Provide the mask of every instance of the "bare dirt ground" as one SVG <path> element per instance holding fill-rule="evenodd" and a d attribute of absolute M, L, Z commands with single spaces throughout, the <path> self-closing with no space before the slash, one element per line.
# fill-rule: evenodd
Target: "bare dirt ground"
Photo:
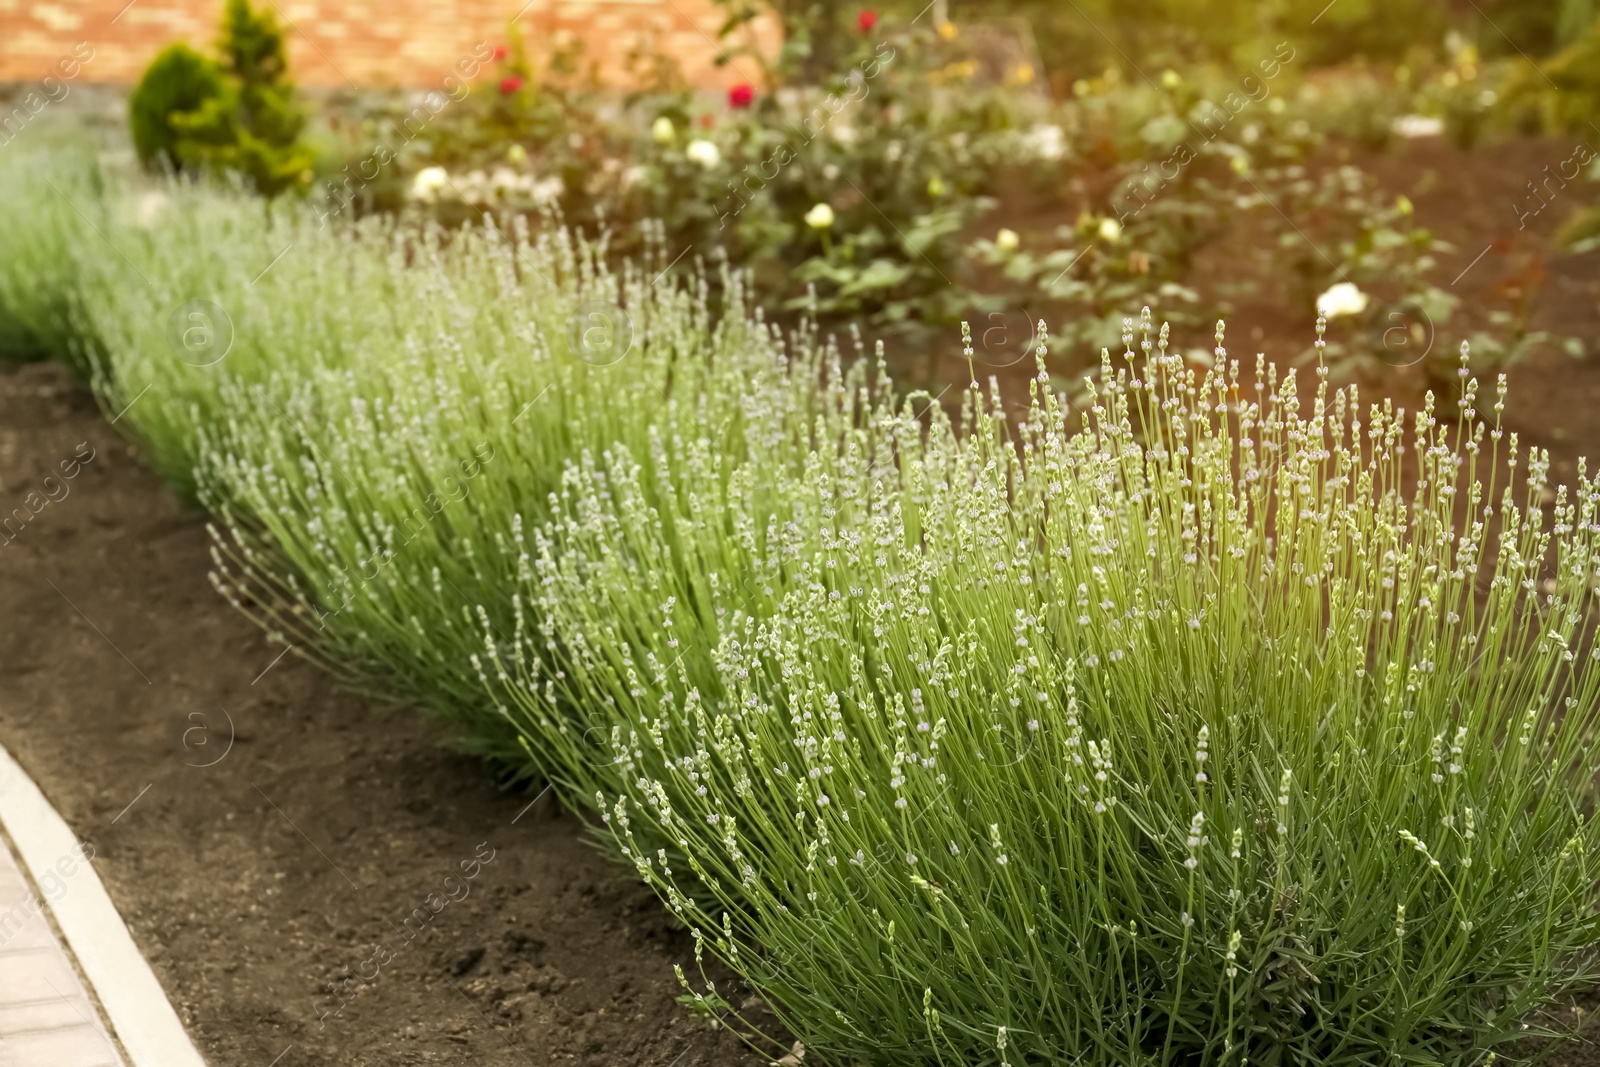
<path fill-rule="evenodd" d="M 1451 246 L 1438 256 L 1430 280 L 1460 301 L 1454 317 L 1427 330 L 1430 353 L 1452 357 L 1462 340 L 1480 329 L 1504 335 L 1488 324 L 1488 311 L 1528 307 L 1528 328 L 1579 338 L 1587 345 L 1589 356 L 1577 360 L 1546 345 L 1509 369 L 1508 427 L 1519 432 L 1523 443 L 1552 451 L 1552 481 L 1574 480 L 1578 455 L 1600 456 L 1600 250 L 1574 256 L 1557 247 L 1555 232 L 1579 207 L 1600 201 L 1600 182 L 1576 180 L 1536 214 L 1528 184 L 1573 155 L 1573 139 L 1519 137 L 1463 151 L 1438 138 L 1399 142 L 1384 152 L 1329 146 L 1306 164 L 1310 176 L 1350 162 L 1375 176 L 1387 196 L 1406 195 L 1414 204 L 1414 220 Z M 1250 374 L 1258 351 L 1282 366 L 1305 362 L 1316 336 L 1314 306 L 1285 306 L 1262 258 L 1248 250 L 1273 245 L 1293 226 L 1302 236 L 1316 229 L 1306 221 L 1263 213 L 1201 247 L 1184 282 L 1200 294 L 1206 325 L 1175 330 L 1175 349 L 1212 348 L 1211 317 L 1225 306 L 1227 352 Z M 1013 417 L 1023 416 L 1035 363 L 1028 346 L 1032 320 L 1016 307 L 975 325 L 979 377 L 998 376 Z M 1024 233 L 1051 233 L 1083 213 L 1106 210 L 1101 200 L 1080 201 L 1081 187 L 1054 194 L 1035 192 L 1007 200 L 1001 210 L 983 220 L 976 237 L 1005 225 Z M 900 354 L 896 370 L 936 394 L 953 410 L 970 371 L 953 334 L 931 360 L 920 353 Z M 1386 396 L 1414 412 L 1431 383 L 1423 363 L 1365 370 L 1355 376 L 1367 401 Z M 1098 350 L 1052 352 L 1047 363 L 1059 380 L 1072 381 L 1098 364 Z M 1480 356 L 1472 365 L 1484 395 L 1492 395 L 1497 368 Z M 1330 338 L 1351 327 L 1338 320 L 1330 325 Z"/>

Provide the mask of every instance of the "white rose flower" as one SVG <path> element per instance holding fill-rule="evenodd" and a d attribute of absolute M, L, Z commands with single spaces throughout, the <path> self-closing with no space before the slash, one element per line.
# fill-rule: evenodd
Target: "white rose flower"
<path fill-rule="evenodd" d="M 501 196 L 505 196 L 524 187 L 524 181 L 521 175 L 507 167 L 501 166 L 495 168 L 490 177 L 489 183 L 494 193 Z"/>
<path fill-rule="evenodd" d="M 441 191 L 449 185 L 449 175 L 443 166 L 430 166 L 419 171 L 414 177 L 409 196 L 413 199 L 428 202 L 433 202 Z"/>
<path fill-rule="evenodd" d="M 1109 243 L 1116 243 L 1121 239 L 1122 227 L 1119 221 L 1110 217 L 1106 217 L 1100 221 L 1097 232 L 1099 237 Z"/>
<path fill-rule="evenodd" d="M 1439 118 L 1412 114 L 1395 118 L 1392 128 L 1397 135 L 1407 139 L 1417 139 L 1442 135 L 1445 123 Z"/>
<path fill-rule="evenodd" d="M 1316 307 L 1320 315 L 1331 319 L 1339 316 L 1359 314 L 1366 309 L 1370 298 L 1355 285 L 1348 282 L 1342 282 L 1332 286 L 1317 298 Z"/>
<path fill-rule="evenodd" d="M 805 214 L 804 219 L 808 226 L 816 230 L 830 229 L 835 220 L 835 213 L 829 204 L 822 202 L 815 205 Z"/>
<path fill-rule="evenodd" d="M 562 179 L 556 176 L 551 176 L 533 183 L 528 190 L 531 200 L 536 204 L 543 205 L 556 203 L 565 190 L 565 185 Z"/>
<path fill-rule="evenodd" d="M 669 144 L 675 139 L 676 133 L 675 127 L 671 119 L 664 115 L 657 118 L 652 127 L 652 137 L 659 144 Z"/>
<path fill-rule="evenodd" d="M 1028 151 L 1037 159 L 1046 160 L 1057 160 L 1066 156 L 1066 145 L 1064 132 L 1060 126 L 1053 124 L 1041 123 L 1033 126 L 1023 137 L 1023 142 Z"/>
<path fill-rule="evenodd" d="M 457 192 L 468 204 L 479 205 L 488 201 L 492 195 L 487 174 L 480 168 L 468 172 L 450 186 L 451 193 Z"/>
<path fill-rule="evenodd" d="M 702 139 L 698 139 L 691 142 L 685 149 L 685 155 L 691 161 L 697 163 L 705 169 L 710 170 L 718 166 L 721 161 L 720 151 L 713 142 Z"/>
<path fill-rule="evenodd" d="M 1003 228 L 997 232 L 994 244 L 1001 250 L 1008 253 L 1013 252 L 1018 248 L 1020 241 L 1019 235 L 1014 230 L 1007 228 Z"/>

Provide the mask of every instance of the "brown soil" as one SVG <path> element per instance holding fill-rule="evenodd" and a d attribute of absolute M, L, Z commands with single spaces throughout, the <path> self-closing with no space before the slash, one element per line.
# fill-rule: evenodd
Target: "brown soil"
<path fill-rule="evenodd" d="M 1434 138 L 1398 144 L 1388 153 L 1336 153 L 1319 163 L 1324 166 L 1350 161 L 1376 176 L 1384 189 L 1413 199 L 1416 220 L 1454 247 L 1440 258 L 1432 274 L 1434 282 L 1462 299 L 1455 318 L 1435 331 L 1433 352 L 1454 352 L 1467 333 L 1486 328 L 1486 312 L 1492 308 L 1510 310 L 1518 299 L 1528 301 L 1530 328 L 1580 338 L 1588 348 L 1588 358 L 1575 359 L 1546 345 L 1510 368 L 1506 425 L 1528 444 L 1551 450 L 1551 481 L 1574 483 L 1578 456 L 1600 457 L 1600 313 L 1600 250 L 1573 256 L 1556 245 L 1555 231 L 1580 208 L 1600 200 L 1600 186 L 1582 180 L 1571 183 L 1545 209 L 1522 220 L 1517 211 L 1535 205 L 1526 185 L 1573 155 L 1574 139 L 1516 138 L 1466 152 Z M 1230 350 L 1238 356 L 1262 351 L 1281 362 L 1306 351 L 1314 335 L 1314 312 L 1242 302 L 1228 321 Z M 1387 395 L 1414 411 L 1430 383 L 1419 365 L 1395 368 L 1362 379 L 1364 397 L 1369 401 Z M 1218 245 L 1201 258 L 1192 283 L 1205 293 L 1208 279 L 1229 281 L 1229 248 Z M 1484 395 L 1492 396 L 1496 367 L 1473 363 Z"/>
<path fill-rule="evenodd" d="M 584 838 L 583 824 L 545 799 L 502 793 L 478 762 L 442 748 L 440 732 L 412 712 L 378 713 L 293 655 L 285 656 L 211 590 L 204 523 L 143 469 L 88 396 L 59 366 L 0 366 L 0 514 L 61 490 L 0 551 L 0 737 L 96 854 L 95 866 L 201 1049 L 212 1063 L 288 1067 L 427 1064 L 750 1067 L 763 1061 L 679 1005 L 673 962 L 692 968 L 692 943 L 629 871 L 609 864 Z M 94 449 L 73 479 L 61 481 L 61 463 Z"/>
<path fill-rule="evenodd" d="M 1600 187 L 1587 180 L 1574 182 L 1519 230 L 1518 205 L 1532 205 L 1526 182 L 1540 179 L 1547 164 L 1553 171 L 1573 153 L 1574 139 L 1516 139 L 1464 153 L 1436 139 L 1412 144 L 1393 154 L 1359 161 L 1393 191 L 1413 197 L 1418 220 L 1455 246 L 1454 256 L 1443 258 L 1435 275 L 1441 285 L 1465 273 L 1453 288 L 1463 299 L 1464 316 L 1488 306 L 1506 307 L 1526 288 L 1532 301 L 1531 327 L 1582 339 L 1589 355 L 1579 360 L 1544 347 L 1507 371 L 1511 388 L 1507 402 L 1507 428 L 1519 433 L 1523 442 L 1551 450 L 1551 481 L 1574 484 L 1578 457 L 1600 458 L 1600 250 L 1574 256 L 1558 248 L 1553 235 L 1577 209 L 1600 200 Z M 1414 394 L 1423 386 L 1415 372 L 1397 371 L 1394 377 Z M 1462 332 L 1446 328 L 1435 343 L 1458 346 Z M 1489 384 L 1494 375 L 1480 373 L 1480 380 Z"/>
<path fill-rule="evenodd" d="M 1390 195 L 1406 194 L 1414 203 L 1416 220 L 1454 248 L 1440 255 L 1431 275 L 1433 282 L 1461 299 L 1455 317 L 1433 330 L 1431 353 L 1454 353 L 1464 337 L 1489 327 L 1487 312 L 1529 306 L 1529 328 L 1581 338 L 1590 354 L 1579 361 L 1546 346 L 1510 369 L 1509 426 L 1522 432 L 1522 442 L 1551 449 L 1553 480 L 1574 480 L 1578 455 L 1600 456 L 1600 421 L 1592 412 L 1600 396 L 1600 250 L 1573 256 L 1557 246 L 1554 233 L 1580 208 L 1600 201 L 1600 185 L 1581 177 L 1560 190 L 1544 209 L 1521 220 L 1517 209 L 1537 205 L 1526 185 L 1573 156 L 1575 138 L 1514 138 L 1466 152 L 1439 138 L 1397 143 L 1384 153 L 1331 146 L 1306 164 L 1312 175 L 1349 162 L 1367 170 Z M 1248 249 L 1274 243 L 1289 224 L 1265 213 L 1200 248 L 1185 283 L 1201 294 L 1200 308 L 1228 306 L 1226 347 L 1249 374 L 1258 351 L 1284 366 L 1308 356 L 1316 334 L 1313 307 L 1286 307 Z M 998 376 L 1012 416 L 1024 415 L 1035 365 L 1029 341 L 1034 321 L 1060 313 L 1041 301 L 1025 309 L 1019 306 L 973 321 L 979 376 Z M 1078 182 L 1055 193 L 1017 192 L 971 234 L 985 237 L 1003 225 L 1024 234 L 1051 234 L 1083 212 L 1105 212 L 1104 190 L 1086 190 Z M 954 337 L 936 353 L 901 356 L 899 373 L 938 394 L 953 412 L 969 371 Z M 1365 399 L 1388 396 L 1413 411 L 1432 384 L 1419 364 L 1366 373 L 1359 379 Z M 1097 351 L 1052 352 L 1049 367 L 1064 381 L 1098 365 Z M 1174 331 L 1175 348 L 1212 348 L 1211 327 Z M 1485 394 L 1492 394 L 1496 370 L 1481 357 L 1472 364 Z"/>

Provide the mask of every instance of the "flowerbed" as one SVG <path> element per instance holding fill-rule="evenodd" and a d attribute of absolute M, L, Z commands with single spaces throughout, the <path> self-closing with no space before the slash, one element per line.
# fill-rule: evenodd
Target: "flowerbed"
<path fill-rule="evenodd" d="M 0 322 L 35 347 L 74 357 L 153 465 L 217 514 L 216 585 L 263 626 L 359 687 L 445 716 L 475 748 L 592 811 L 666 904 L 824 1063 L 1482 1062 L 1554 1027 L 1547 1009 L 1594 981 L 1596 854 L 1589 813 L 1598 678 L 1589 641 L 1600 500 L 1588 475 L 1542 508 L 1546 460 L 1499 430 L 1503 382 L 1487 397 L 1463 359 L 1455 411 L 1404 413 L 1259 362 L 1241 369 L 1218 328 L 1212 369 L 1196 370 L 1148 320 L 1124 325 L 1124 355 L 1106 358 L 1082 406 L 1051 389 L 1043 336 L 1027 418 L 1014 425 L 974 380 L 954 421 L 926 395 L 898 393 L 879 352 L 844 352 L 814 329 L 776 330 L 736 270 L 717 277 L 724 306 L 712 313 L 709 279 L 662 277 L 673 250 L 656 235 L 645 260 L 612 273 L 604 246 L 565 230 L 419 229 L 381 218 L 327 223 L 202 185 L 169 184 L 148 200 L 122 179 L 55 155 L 0 158 L 17 209 L 1 220 Z M 580 330 L 594 304 L 626 309 L 633 342 L 616 361 L 595 359 Z M 739 1002 L 686 974 L 696 1004 L 723 1012 Z"/>
<path fill-rule="evenodd" d="M 833 326 L 850 320 L 929 353 L 930 368 L 953 350 L 938 344 L 971 316 L 1054 321 L 1053 349 L 1116 347 L 1125 315 L 1154 304 L 1177 326 L 1203 326 L 1201 288 L 1210 314 L 1256 296 L 1307 309 L 1333 285 L 1360 285 L 1363 297 L 1338 317 L 1321 358 L 1343 379 L 1419 361 L 1438 384 L 1451 385 L 1454 367 L 1425 340 L 1448 325 L 1473 336 L 1481 366 L 1503 366 L 1549 342 L 1581 355 L 1577 340 L 1528 331 L 1526 294 L 1494 307 L 1465 307 L 1432 276 L 1439 253 L 1454 251 L 1412 220 L 1408 198 L 1387 193 L 1348 159 L 1352 144 L 1374 153 L 1398 137 L 1449 135 L 1465 145 L 1509 124 L 1568 127 L 1590 102 L 1580 76 L 1582 46 L 1542 75 L 1553 96 L 1506 60 L 1487 64 L 1459 34 L 1395 67 L 1319 69 L 1333 43 L 1323 33 L 1238 45 L 1232 60 L 1131 78 L 1116 65 L 1086 68 L 1052 100 L 1024 28 L 824 9 L 813 18 L 786 13 L 786 43 L 774 57 L 744 44 L 738 30 L 762 5 L 730 5 L 721 58 L 747 80 L 715 98 L 690 90 L 668 56 L 639 56 L 628 94 L 602 87 L 580 51 L 561 48 L 535 59 L 513 29 L 507 43 L 476 42 L 429 92 L 343 97 L 315 121 L 295 97 L 276 15 L 230 0 L 215 61 L 176 44 L 151 67 L 133 98 L 134 141 L 147 166 L 227 175 L 261 191 L 297 198 L 320 221 L 377 212 L 458 225 L 521 217 L 532 226 L 604 232 L 611 263 L 668 250 L 666 269 L 693 275 L 708 260 L 744 268 L 762 305 L 788 325 L 807 314 Z M 1260 265 L 1217 291 L 1204 284 L 1195 259 L 1242 226 L 1270 231 L 1254 248 Z M 710 304 L 720 312 L 720 269 L 709 270 Z M 1588 231 L 1579 217 L 1567 236 L 1580 243 Z M 1146 30 L 1137 15 L 1118 32 Z"/>

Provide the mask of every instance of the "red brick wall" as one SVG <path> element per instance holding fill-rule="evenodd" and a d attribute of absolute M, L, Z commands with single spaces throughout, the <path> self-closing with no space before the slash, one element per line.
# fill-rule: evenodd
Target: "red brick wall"
<path fill-rule="evenodd" d="M 711 87 L 749 80 L 757 73 L 748 61 L 718 70 L 716 34 L 725 13 L 710 0 L 321 0 L 253 0 L 272 7 L 293 27 L 286 37 L 294 76 L 302 85 L 330 87 L 406 86 L 436 88 L 444 75 L 481 42 L 503 43 L 513 16 L 533 55 L 560 41 L 581 40 L 608 80 L 623 81 L 625 58 L 632 47 L 652 49 L 674 57 L 693 84 Z M 94 55 L 71 76 L 82 81 L 132 84 L 158 50 L 178 39 L 209 52 L 216 36 L 223 0 L 50 0 L 0 0 L 0 82 L 32 82 L 66 73 L 87 42 Z M 777 37 L 771 26 L 763 23 L 756 32 L 758 42 L 770 49 Z"/>

